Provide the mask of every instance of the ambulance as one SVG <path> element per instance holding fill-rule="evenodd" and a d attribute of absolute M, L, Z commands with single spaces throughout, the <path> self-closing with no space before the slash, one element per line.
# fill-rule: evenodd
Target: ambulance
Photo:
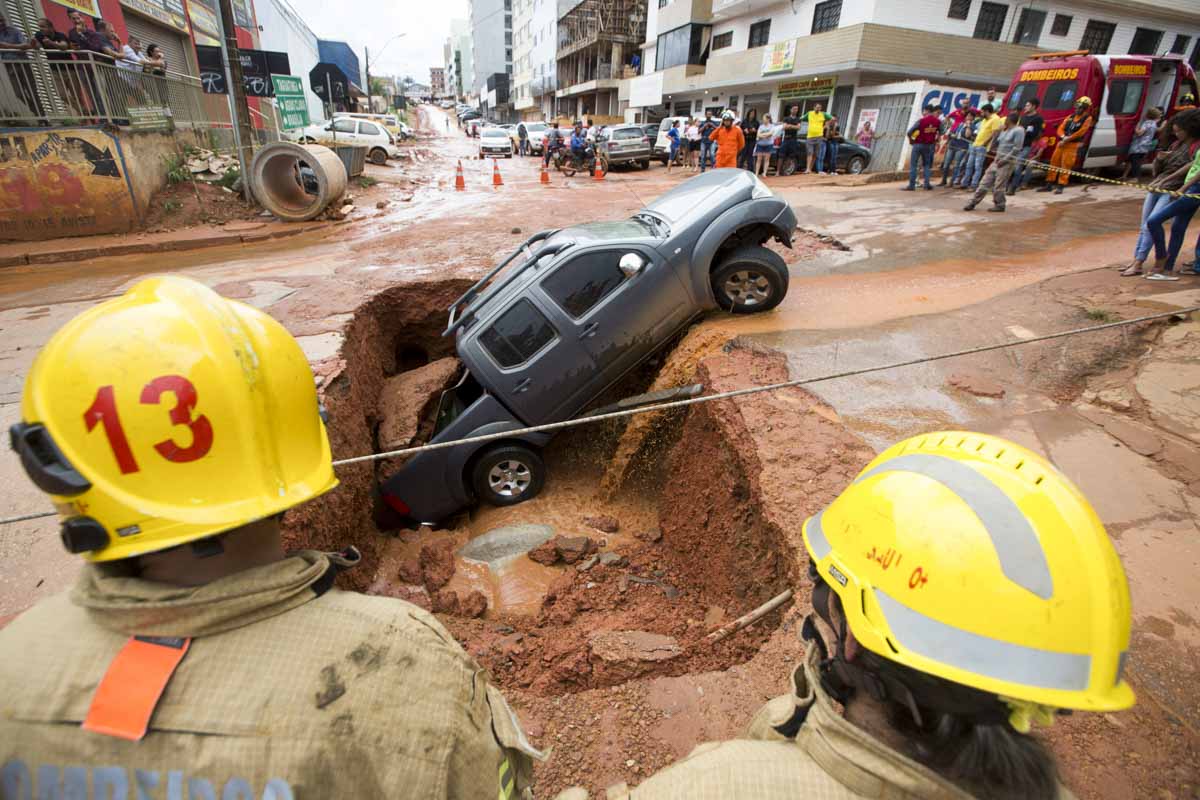
<path fill-rule="evenodd" d="M 1027 100 L 1035 97 L 1041 102 L 1040 111 L 1046 122 L 1044 136 L 1046 146 L 1039 157 L 1047 162 L 1054 150 L 1059 124 L 1071 114 L 1078 97 L 1091 98 L 1095 124 L 1083 151 L 1082 169 L 1123 165 L 1137 125 L 1149 108 L 1158 107 L 1169 117 L 1174 114 L 1185 95 L 1197 96 L 1196 73 L 1181 55 L 1148 56 L 1140 55 L 1095 55 L 1082 51 L 1039 54 L 1020 66 L 1006 95 L 1004 111 L 1020 111 Z"/>

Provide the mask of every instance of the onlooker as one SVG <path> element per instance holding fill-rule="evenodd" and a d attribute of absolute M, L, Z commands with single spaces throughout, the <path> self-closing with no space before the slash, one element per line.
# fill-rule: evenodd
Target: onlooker
<path fill-rule="evenodd" d="M 699 124 L 700 144 L 700 151 L 699 166 L 702 173 L 713 164 L 713 142 L 711 136 L 718 126 L 718 122 L 713 116 L 712 110 L 706 110 L 704 120 Z"/>
<path fill-rule="evenodd" d="M 1135 247 L 1133 261 L 1120 273 L 1127 277 L 1143 274 L 1143 268 L 1153 243 L 1146 223 L 1151 215 L 1164 208 L 1171 202 L 1172 196 L 1167 191 L 1177 191 L 1182 187 L 1193 161 L 1200 152 L 1200 113 L 1191 111 L 1178 114 L 1168 124 L 1173 127 L 1174 147 L 1153 162 L 1156 176 L 1148 186 L 1152 189 L 1160 189 L 1164 191 L 1148 191 L 1143 205 L 1140 231 Z"/>
<path fill-rule="evenodd" d="M 9 25 L 4 17 L 0 15 L 0 62 L 3 62 L 5 71 L 18 96 L 33 117 L 42 117 L 44 113 L 38 93 L 27 51 L 35 46 L 32 40 L 27 39 L 18 28 Z"/>
<path fill-rule="evenodd" d="M 1003 122 L 995 113 L 994 107 L 986 103 L 981 109 L 981 118 L 978 124 L 976 136 L 968 152 L 967 163 L 962 183 L 962 188 L 973 190 L 977 188 L 982 178 L 987 153 L 993 140 L 1000 130 Z"/>
<path fill-rule="evenodd" d="M 767 113 L 758 129 L 755 145 L 755 161 L 754 170 L 757 175 L 767 176 L 771 157 L 774 146 L 775 128 L 771 116 Z"/>
<path fill-rule="evenodd" d="M 1148 110 L 1145 117 L 1135 129 L 1134 138 L 1129 147 L 1128 160 L 1120 179 L 1124 180 L 1132 174 L 1134 181 L 1139 181 L 1143 165 L 1153 152 L 1156 146 L 1162 112 L 1161 109 L 1155 107 Z"/>
<path fill-rule="evenodd" d="M 940 186 L 956 186 L 961 181 L 965 168 L 969 147 L 976 134 L 976 116 L 974 110 L 968 110 L 961 121 L 951 130 L 947 150 L 946 158 L 943 163 Z"/>
<path fill-rule="evenodd" d="M 520 156 L 527 156 L 529 148 L 527 129 L 523 121 L 517 124 L 517 130 L 519 146 L 518 151 Z"/>
<path fill-rule="evenodd" d="M 679 120 L 674 120 L 666 135 L 669 141 L 669 148 L 667 168 L 668 175 L 671 172 L 675 165 L 679 153 L 680 145 Z"/>
<path fill-rule="evenodd" d="M 165 55 L 159 45 L 155 44 L 149 44 L 146 49 L 143 65 L 146 72 L 160 76 L 165 76 L 167 67 Z M 449 129 L 447 117 L 446 122 L 447 131 Z"/>
<path fill-rule="evenodd" d="M 785 162 L 790 159 L 794 161 L 797 171 L 803 171 L 804 165 L 804 158 L 800 150 L 799 132 L 801 127 L 800 107 L 796 105 L 791 105 L 789 114 L 782 118 L 782 141 L 776 164 L 776 175 L 782 174 Z"/>
<path fill-rule="evenodd" d="M 95 64 L 110 64 L 120 54 L 112 50 L 105 35 L 101 31 L 104 25 L 103 21 L 97 21 L 97 31 L 87 27 L 84 15 L 77 11 L 70 11 L 68 16 L 74 26 L 67 34 L 67 39 L 76 50 L 80 52 L 75 55 L 73 68 L 85 102 L 97 117 L 103 117 L 107 112 L 97 78 Z"/>
<path fill-rule="evenodd" d="M 824 130 L 825 124 L 831 117 L 823 111 L 822 103 L 816 103 L 813 108 L 806 116 L 808 125 L 807 134 L 807 144 L 810 173 L 824 174 L 824 163 L 826 146 L 824 136 Z"/>
<path fill-rule="evenodd" d="M 1083 96 L 1077 100 L 1073 113 L 1062 121 L 1058 129 L 1059 140 L 1050 162 L 1051 169 L 1047 172 L 1046 183 L 1039 191 L 1053 191 L 1060 195 L 1069 183 L 1071 170 L 1076 167 L 1084 140 L 1093 127 L 1092 103 L 1089 97 Z"/>
<path fill-rule="evenodd" d="M 684 155 L 685 164 L 690 170 L 694 171 L 698 168 L 698 164 L 700 153 L 700 143 L 701 137 L 699 125 L 699 121 L 694 118 L 689 118 L 687 122 L 687 127 L 685 133 L 687 141 L 687 145 Z"/>
<path fill-rule="evenodd" d="M 1041 102 L 1036 98 L 1031 98 L 1024 105 L 1023 112 L 1020 119 L 1020 123 L 1024 131 L 1024 140 L 1022 148 L 1018 155 L 1018 159 L 1008 186 L 1008 195 L 1013 195 L 1019 190 L 1024 188 L 1032 176 L 1032 170 L 1028 170 L 1031 154 L 1036 144 L 1042 137 L 1045 122 L 1039 111 Z"/>
<path fill-rule="evenodd" d="M 825 160 L 824 165 L 826 174 L 837 175 L 837 162 L 839 141 L 841 136 L 841 131 L 835 116 L 830 115 L 824 127 Z"/>
<path fill-rule="evenodd" d="M 65 35 L 57 31 L 52 21 L 43 16 L 38 23 L 38 31 L 34 34 L 33 43 L 44 52 L 48 61 L 58 94 L 78 115 L 82 113 L 79 96 L 71 80 L 70 65 L 72 58 L 69 52 L 70 44 Z"/>
<path fill-rule="evenodd" d="M 710 134 L 709 141 L 715 145 L 716 154 L 713 168 L 736 168 L 738 159 L 745 146 L 745 139 L 741 128 L 734 124 L 735 118 L 734 111 L 727 110 L 722 113 L 721 124 Z"/>
<path fill-rule="evenodd" d="M 1188 226 L 1200 205 L 1200 152 L 1198 152 L 1185 175 L 1185 179 L 1180 191 L 1184 196 L 1174 199 L 1151 214 L 1146 221 L 1146 227 L 1154 243 L 1155 264 L 1147 279 L 1162 281 L 1177 281 L 1177 277 L 1172 274 L 1177 256 L 1182 247 Z M 1167 221 L 1171 221 L 1171 234 L 1169 246 L 1166 239 L 1164 226 Z"/>
<path fill-rule="evenodd" d="M 744 136 L 745 146 L 740 157 L 740 166 L 748 170 L 754 170 L 755 151 L 758 131 L 760 124 L 758 117 L 757 110 L 752 108 L 747 113 L 740 126 Z"/>
<path fill-rule="evenodd" d="M 113 49 L 120 53 L 120 57 L 117 61 L 117 66 L 122 69 L 139 72 L 143 69 L 144 58 L 140 52 L 140 43 L 136 36 L 131 35 L 126 43 L 122 45 L 115 31 L 109 26 L 108 33 L 108 38 Z"/>
<path fill-rule="evenodd" d="M 875 131 L 870 120 L 865 120 L 862 126 L 856 135 L 856 140 L 859 145 L 869 150 L 873 148 L 874 142 L 883 137 L 886 134 L 880 134 Z"/>
<path fill-rule="evenodd" d="M 992 106 L 993 110 L 997 112 L 1003 103 L 1003 97 L 997 98 L 996 90 L 995 87 L 989 87 L 986 92 L 986 96 L 985 103 Z"/>
<path fill-rule="evenodd" d="M 549 129 L 545 132 L 543 140 L 543 167 L 548 167 L 550 161 L 554 154 L 562 148 L 562 134 L 560 130 L 558 121 L 555 120 L 550 123 Z"/>
<path fill-rule="evenodd" d="M 934 150 L 941 127 L 941 121 L 937 114 L 937 107 L 928 103 L 924 108 L 924 115 L 907 131 L 912 144 L 912 151 L 910 159 L 910 168 L 909 183 L 903 190 L 913 192 L 916 188 L 918 161 L 923 162 L 923 189 L 932 191 L 931 174 L 934 157 Z"/>
<path fill-rule="evenodd" d="M 993 207 L 988 211 L 997 212 L 1004 212 L 1006 208 L 1007 187 L 1016 163 L 1016 159 L 1023 147 L 1025 130 L 1020 123 L 1021 115 L 1015 111 L 1007 114 L 1002 132 L 996 137 L 996 153 L 994 161 L 988 168 L 980 184 L 972 198 L 964 208 L 967 212 L 973 210 L 989 190 L 993 190 Z"/>

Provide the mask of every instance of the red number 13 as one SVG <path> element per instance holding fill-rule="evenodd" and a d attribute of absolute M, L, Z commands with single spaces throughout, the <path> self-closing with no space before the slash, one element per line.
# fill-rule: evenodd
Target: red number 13
<path fill-rule="evenodd" d="M 172 425 L 187 425 L 191 434 L 191 443 L 185 448 L 169 438 L 155 444 L 154 448 L 162 457 L 174 463 L 186 463 L 203 457 L 210 451 L 213 440 L 213 430 L 210 422 L 204 414 L 192 418 L 193 411 L 198 401 L 197 391 L 191 382 L 179 375 L 165 375 L 153 379 L 143 388 L 140 398 L 142 404 L 158 404 L 164 391 L 175 395 L 176 403 L 169 413 Z M 99 423 L 103 424 L 105 433 L 122 474 L 136 473 L 139 469 L 120 421 L 115 402 L 113 387 L 109 385 L 98 388 L 94 403 L 84 412 L 84 421 L 89 432 Z"/>

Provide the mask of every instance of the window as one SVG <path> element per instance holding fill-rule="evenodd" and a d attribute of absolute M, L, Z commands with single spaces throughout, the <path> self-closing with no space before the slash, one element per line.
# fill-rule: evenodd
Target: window
<path fill-rule="evenodd" d="M 733 34 L 732 30 L 724 33 L 714 36 L 712 42 L 712 49 L 716 50 L 731 46 Z"/>
<path fill-rule="evenodd" d="M 505 55 L 506 61 L 511 62 L 512 56 L 512 52 L 511 48 L 506 48 Z"/>
<path fill-rule="evenodd" d="M 985 2 L 981 6 L 974 33 L 974 38 L 996 41 L 1000 40 L 1008 10 L 1008 6 L 1004 4 Z"/>
<path fill-rule="evenodd" d="M 1162 40 L 1163 32 L 1157 30 L 1142 28 L 1136 28 L 1128 53 L 1134 54 L 1155 55 Z"/>
<path fill-rule="evenodd" d="M 947 16 L 952 19 L 966 20 L 969 16 L 971 5 L 971 0 L 951 0 Z"/>
<path fill-rule="evenodd" d="M 1022 9 L 1013 43 L 1033 46 L 1037 45 L 1043 29 L 1047 12 L 1026 8 Z"/>
<path fill-rule="evenodd" d="M 542 313 L 528 300 L 520 299 L 479 336 L 481 343 L 497 364 L 504 368 L 511 368 L 526 362 L 546 345 L 557 338 L 556 332 Z"/>
<path fill-rule="evenodd" d="M 339 119 L 334 121 L 333 126 L 333 131 L 336 133 L 348 133 L 352 134 L 356 132 L 356 125 L 354 120 L 350 119 Z"/>
<path fill-rule="evenodd" d="M 1036 98 L 1037 92 L 1038 84 L 1034 82 L 1023 82 L 1014 87 L 1007 97 L 1007 107 L 1011 110 L 1020 110 L 1028 100 Z"/>
<path fill-rule="evenodd" d="M 379 128 L 374 124 L 369 122 L 359 122 L 359 133 L 369 135 L 379 135 L 381 132 Z"/>
<path fill-rule="evenodd" d="M 1055 15 L 1051 29 L 1051 35 L 1060 36 L 1068 36 L 1074 16 L 1059 13 Z"/>
<path fill-rule="evenodd" d="M 1189 36 L 1182 34 L 1178 34 L 1175 38 L 1174 42 L 1169 52 L 1173 54 L 1185 54 L 1190 40 Z"/>
<path fill-rule="evenodd" d="M 644 137 L 644 131 L 638 128 L 620 128 L 615 131 L 611 137 L 615 140 L 629 140 L 640 139 Z"/>
<path fill-rule="evenodd" d="M 512 26 L 512 19 L 511 15 L 505 14 L 505 28 L 511 30 Z"/>
<path fill-rule="evenodd" d="M 842 0 L 828 0 L 815 5 L 813 16 L 812 34 L 815 34 L 837 29 L 839 24 L 842 7 Z"/>
<path fill-rule="evenodd" d="M 541 283 L 542 288 L 557 304 L 573 318 L 580 318 L 618 287 L 625 278 L 618 265 L 621 254 L 613 251 L 607 251 L 583 255 L 566 263 Z"/>
<path fill-rule="evenodd" d="M 1069 109 L 1073 106 L 1077 92 L 1077 81 L 1058 81 L 1050 84 L 1045 94 L 1041 107 L 1042 111 L 1052 111 Z"/>
<path fill-rule="evenodd" d="M 656 61 L 656 70 L 662 70 L 672 67 L 687 64 L 701 65 L 706 64 L 709 53 L 711 34 L 711 26 L 692 24 L 681 26 L 661 35 L 657 38 Z"/>
<path fill-rule="evenodd" d="M 658 5 L 660 9 L 665 7 L 669 4 L 669 0 L 659 0 Z"/>
<path fill-rule="evenodd" d="M 511 32 L 505 32 L 505 44 L 511 46 L 513 42 L 513 37 Z"/>
<path fill-rule="evenodd" d="M 1136 79 L 1132 80 L 1115 80 L 1110 83 L 1107 95 L 1106 110 L 1113 116 L 1134 114 L 1138 112 L 1145 84 L 1143 80 Z"/>
<path fill-rule="evenodd" d="M 1116 24 L 1093 20 L 1089 20 L 1079 46 L 1080 50 L 1087 50 L 1094 55 L 1106 54 L 1110 45 L 1115 29 Z"/>
<path fill-rule="evenodd" d="M 769 41 L 770 27 L 770 19 L 754 23 L 750 26 L 749 33 L 748 48 L 754 48 L 766 45 Z"/>

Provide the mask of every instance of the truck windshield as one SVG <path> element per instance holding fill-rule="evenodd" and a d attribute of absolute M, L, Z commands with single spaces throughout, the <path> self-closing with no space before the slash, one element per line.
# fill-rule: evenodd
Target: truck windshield
<path fill-rule="evenodd" d="M 643 212 L 635 215 L 632 219 L 647 229 L 651 235 L 657 238 L 667 238 L 669 234 L 670 229 L 666 222 L 650 214 Z"/>

